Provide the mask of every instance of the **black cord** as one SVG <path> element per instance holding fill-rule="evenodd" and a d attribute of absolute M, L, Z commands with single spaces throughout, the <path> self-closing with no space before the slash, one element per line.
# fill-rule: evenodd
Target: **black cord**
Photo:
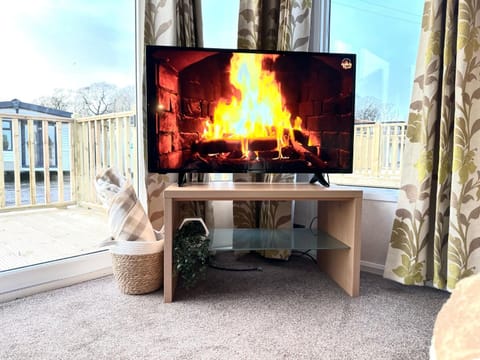
<path fill-rule="evenodd" d="M 306 256 L 310 258 L 315 264 L 317 264 L 317 260 L 309 253 L 313 249 L 309 249 L 303 252 L 298 250 L 292 250 L 292 254 L 296 254 L 299 256 Z M 311 232 L 315 235 L 315 234 L 312 228 L 314 222 L 318 217 L 319 216 L 314 216 L 316 217 L 313 217 L 308 227 Z"/>
<path fill-rule="evenodd" d="M 309 229 L 314 235 L 312 228 L 313 224 L 316 219 L 318 219 L 318 216 L 314 216 L 316 217 L 313 217 L 309 225 Z"/>
<path fill-rule="evenodd" d="M 308 252 L 312 251 L 312 249 L 311 249 L 304 251 L 304 252 L 296 250 L 292 250 L 292 255 L 305 256 L 309 257 L 315 264 L 317 264 L 317 260 Z"/>
<path fill-rule="evenodd" d="M 263 268 L 261 267 L 245 267 L 241 268 L 235 267 L 229 267 L 222 265 L 213 264 L 210 260 L 208 264 L 209 266 L 210 267 L 218 270 L 229 271 L 263 271 Z"/>

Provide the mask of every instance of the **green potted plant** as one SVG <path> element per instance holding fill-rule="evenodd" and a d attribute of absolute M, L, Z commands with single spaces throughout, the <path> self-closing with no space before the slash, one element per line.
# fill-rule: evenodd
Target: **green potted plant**
<path fill-rule="evenodd" d="M 205 278 L 208 265 L 210 240 L 208 237 L 209 233 L 207 228 L 201 218 L 186 218 L 182 223 L 176 232 L 174 238 L 174 268 L 180 278 L 182 286 L 188 289 L 194 287 L 198 281 Z"/>

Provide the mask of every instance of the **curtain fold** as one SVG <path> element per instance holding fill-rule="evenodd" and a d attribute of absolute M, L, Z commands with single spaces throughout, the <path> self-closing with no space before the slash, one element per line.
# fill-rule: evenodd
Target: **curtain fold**
<path fill-rule="evenodd" d="M 196 0 L 142 0 L 145 5 L 138 7 L 145 10 L 143 17 L 144 31 L 141 49 L 143 55 L 141 63 L 143 67 L 142 76 L 143 81 L 142 94 L 146 94 L 145 67 L 145 61 L 144 54 L 146 45 L 174 45 L 190 47 L 202 46 L 201 15 L 200 2 Z M 172 176 L 162 175 L 148 172 L 146 178 L 148 211 L 150 219 L 157 230 L 162 227 L 164 222 L 163 191 L 168 184 L 176 181 Z M 213 210 L 211 202 L 192 202 L 183 202 L 180 211 L 180 217 L 202 217 L 210 228 L 213 224 Z M 146 96 L 142 96 L 143 100 L 142 106 L 143 124 L 143 149 L 145 154 L 144 161 L 147 169 L 147 157 L 146 144 L 147 138 L 145 122 L 147 118 Z M 203 183 L 209 181 L 208 174 L 187 174 L 187 181 Z"/>
<path fill-rule="evenodd" d="M 308 47 L 310 32 L 310 24 L 312 4 L 312 0 L 240 0 L 237 47 L 241 49 L 285 50 L 298 51 L 308 51 Z"/>
<path fill-rule="evenodd" d="M 407 129 L 407 143 L 405 148 L 400 191 L 384 273 L 385 277 L 409 285 L 423 285 L 431 281 L 436 288 L 452 290 L 458 281 L 480 271 L 480 156 L 478 149 L 480 142 L 480 2 L 475 0 L 432 0 L 425 3 L 421 35 Z"/>
<path fill-rule="evenodd" d="M 241 49 L 247 49 L 307 51 L 310 31 L 310 17 L 312 4 L 311 0 L 240 0 L 237 47 Z M 289 201 L 270 201 L 258 202 L 252 201 L 244 202 L 235 200 L 233 204 L 234 222 L 234 227 L 257 227 L 273 229 L 278 228 L 291 228 L 293 224 L 293 211 L 294 203 Z M 234 174 L 234 181 L 267 182 L 294 182 L 296 177 L 292 174 Z M 289 258 L 290 250 L 269 250 L 259 252 L 265 257 L 285 260 Z"/>
<path fill-rule="evenodd" d="M 201 19 L 200 6 L 198 6 L 197 1 L 191 0 L 176 0 L 176 23 L 177 45 L 189 47 L 196 47 L 202 45 L 202 39 L 199 37 L 201 24 Z"/>

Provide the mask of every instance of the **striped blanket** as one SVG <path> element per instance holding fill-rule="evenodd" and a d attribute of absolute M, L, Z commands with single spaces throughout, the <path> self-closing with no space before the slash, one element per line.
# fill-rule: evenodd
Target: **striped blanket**
<path fill-rule="evenodd" d="M 124 240 L 129 241 L 141 240 L 146 241 L 156 241 L 156 235 L 145 211 L 137 197 L 132 184 L 125 178 L 114 168 L 108 168 L 97 175 L 95 184 L 97 193 L 102 202 L 108 209 L 108 223 L 111 231 L 112 239 L 120 241 Z"/>

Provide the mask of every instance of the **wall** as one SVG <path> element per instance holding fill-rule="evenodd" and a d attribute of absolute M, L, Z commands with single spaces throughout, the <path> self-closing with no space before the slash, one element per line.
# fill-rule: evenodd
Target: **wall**
<path fill-rule="evenodd" d="M 384 267 L 395 213 L 397 204 L 398 194 L 398 189 L 364 188 L 364 196 L 362 216 L 362 245 L 361 262 L 362 270 L 383 274 Z"/>

